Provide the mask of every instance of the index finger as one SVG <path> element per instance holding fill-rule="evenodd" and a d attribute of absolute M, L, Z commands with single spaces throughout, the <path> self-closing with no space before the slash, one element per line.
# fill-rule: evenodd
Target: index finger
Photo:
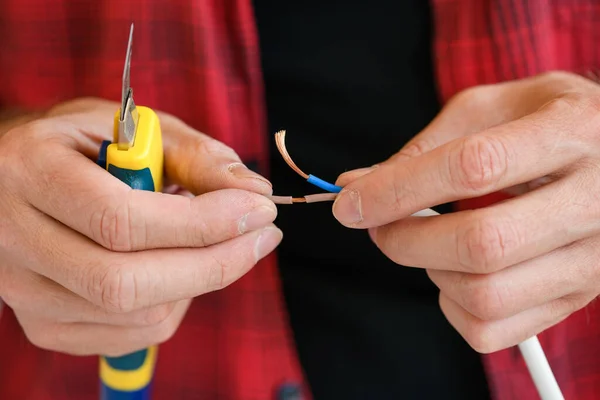
<path fill-rule="evenodd" d="M 31 145 L 28 156 L 17 169 L 25 172 L 18 183 L 20 191 L 28 202 L 37 209 L 111 250 L 126 251 L 154 248 L 177 247 L 198 247 L 207 246 L 266 225 L 275 219 L 276 209 L 273 203 L 265 197 L 252 192 L 232 189 L 217 191 L 192 199 L 186 197 L 146 191 L 133 190 L 80 153 L 80 147 L 87 144 L 85 136 L 80 133 L 81 128 L 58 118 L 51 127 L 40 123 L 32 127 L 41 138 Z M 228 210 L 226 213 L 215 213 L 215 210 Z"/>
<path fill-rule="evenodd" d="M 477 197 L 548 175 L 576 161 L 589 153 L 589 144 L 580 139 L 595 133 L 595 124 L 587 122 L 597 120 L 595 107 L 569 95 L 549 103 L 536 112 L 518 120 L 486 130 L 478 134 L 454 140 L 444 145 L 412 159 L 394 160 L 387 161 L 374 170 L 344 187 L 333 206 L 334 216 L 345 226 L 355 228 L 369 228 L 384 225 L 410 215 L 422 209 L 462 199 Z"/>
<path fill-rule="evenodd" d="M 55 229 L 63 239 L 70 237 L 71 241 L 55 241 L 35 250 L 36 254 L 31 265 L 32 270 L 56 282 L 80 296 L 110 312 L 119 313 L 126 313 L 158 305 L 191 298 L 226 287 L 244 275 L 262 259 L 269 255 L 278 245 L 282 237 L 281 231 L 272 226 L 244 234 L 233 239 L 205 248 L 162 249 L 148 250 L 130 253 L 117 253 L 106 250 L 83 240 L 81 236 L 61 226 L 57 227 L 44 226 L 43 229 Z M 48 252 L 61 253 L 59 257 L 47 257 Z"/>

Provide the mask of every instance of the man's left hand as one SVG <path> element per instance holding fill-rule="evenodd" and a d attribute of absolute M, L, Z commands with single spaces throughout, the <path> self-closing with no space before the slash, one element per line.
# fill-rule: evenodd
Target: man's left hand
<path fill-rule="evenodd" d="M 369 230 L 370 236 L 384 254 L 398 264 L 426 269 L 430 279 L 440 288 L 440 305 L 448 320 L 476 351 L 487 353 L 513 346 L 561 321 L 596 298 L 600 292 L 600 87 L 593 81 L 569 73 L 555 72 L 522 80 L 468 89 L 451 99 L 436 119 L 397 154 L 374 168 L 352 171 L 341 176 L 337 183 L 345 187 L 334 204 L 334 215 L 344 226 Z M 483 208 L 430 217 L 410 217 L 416 211 L 446 203 L 505 190 L 517 195 L 512 199 Z"/>

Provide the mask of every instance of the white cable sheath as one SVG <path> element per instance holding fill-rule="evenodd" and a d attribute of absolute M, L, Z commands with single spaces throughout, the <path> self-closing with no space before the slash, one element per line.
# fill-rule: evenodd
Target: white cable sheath
<path fill-rule="evenodd" d="M 519 344 L 519 348 L 522 354 L 541 399 L 544 400 L 564 400 L 563 395 L 550 367 L 537 336 L 526 340 Z"/>
<path fill-rule="evenodd" d="M 526 340 L 518 345 L 520 350 L 541 400 L 565 400 L 551 369 L 537 336 L 535 336 Z M 322 194 L 311 197 L 305 195 L 307 202 L 333 200 L 336 195 Z M 440 214 L 431 209 L 425 209 L 413 214 L 416 217 L 421 217 L 436 216 Z M 273 196 L 272 198 L 283 204 L 292 204 L 291 197 L 285 197 Z"/>
<path fill-rule="evenodd" d="M 528 368 L 530 374 L 540 396 L 541 400 L 565 400 L 551 369 L 537 336 L 535 336 L 526 340 L 518 345 L 521 353 Z M 413 214 L 413 216 L 420 217 L 435 216 L 440 214 L 430 209 L 426 209 Z"/>

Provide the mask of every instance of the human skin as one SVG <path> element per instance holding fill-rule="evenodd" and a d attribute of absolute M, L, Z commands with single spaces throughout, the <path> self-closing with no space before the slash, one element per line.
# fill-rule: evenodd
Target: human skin
<path fill-rule="evenodd" d="M 440 290 L 440 306 L 448 320 L 476 351 L 488 353 L 510 347 L 556 324 L 594 300 L 600 292 L 600 100 L 600 89 L 594 81 L 565 72 L 551 72 L 526 79 L 468 89 L 451 99 L 436 118 L 398 153 L 374 167 L 352 171 L 340 176 L 337 183 L 345 187 L 333 205 L 333 213 L 343 225 L 356 229 L 367 229 L 373 241 L 385 255 L 398 264 L 425 269 L 429 277 Z M 478 209 L 428 217 L 410 217 L 417 211 L 440 204 L 488 194 L 507 190 L 516 196 L 510 200 Z"/>
<path fill-rule="evenodd" d="M 0 125 L 0 296 L 13 311 L 30 341 L 41 348 L 77 355 L 99 354 L 117 356 L 167 341 L 177 329 L 193 297 L 224 288 L 242 276 L 279 244 L 283 233 L 272 224 L 277 214 L 276 206 L 265 196 L 272 193 L 270 182 L 244 167 L 234 151 L 223 144 L 193 129 L 174 117 L 160 113 L 165 155 L 165 170 L 169 194 L 133 190 L 97 166 L 92 160 L 97 154 L 101 140 L 111 138 L 113 116 L 119 104 L 97 99 L 78 99 L 37 114 L 16 116 Z"/>

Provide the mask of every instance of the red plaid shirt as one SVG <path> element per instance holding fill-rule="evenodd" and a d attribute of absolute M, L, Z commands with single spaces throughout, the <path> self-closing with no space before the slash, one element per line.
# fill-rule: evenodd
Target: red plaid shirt
<path fill-rule="evenodd" d="M 266 136 L 258 43 L 250 0 L 157 1 L 145 0 L 128 1 L 6 0 L 0 2 L 0 107 L 43 108 L 74 97 L 96 96 L 117 100 L 119 96 L 124 41 L 131 20 L 136 23 L 135 54 L 132 63 L 132 82 L 138 102 L 173 114 L 236 149 L 245 162 L 257 162 L 266 174 Z M 270 399 L 284 382 L 304 383 L 282 299 L 275 260 L 272 256 L 228 289 L 196 298 L 176 336 L 161 347 L 154 388 L 156 399 L 202 398 L 207 399 Z M 600 32 L 600 4 L 590 0 L 432 0 L 435 29 L 435 59 L 440 96 L 444 101 L 458 91 L 471 86 L 519 78 L 555 69 L 583 72 L 593 70 L 600 64 L 596 45 Z M 97 357 L 78 358 L 39 350 L 28 343 L 9 308 L 0 318 L 0 399 L 97 399 Z M 567 399 L 590 400 L 600 398 L 600 307 L 594 303 L 539 336 L 559 382 Z M 514 348 L 484 357 L 494 399 L 535 399 L 537 394 L 518 351 Z M 461 203 L 460 207 L 478 207 L 498 199 L 496 195 Z"/>

